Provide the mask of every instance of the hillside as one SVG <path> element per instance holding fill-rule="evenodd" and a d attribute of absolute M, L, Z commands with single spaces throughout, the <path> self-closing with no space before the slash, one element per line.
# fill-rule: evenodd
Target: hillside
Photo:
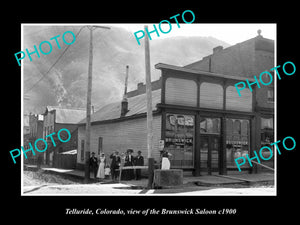
<path fill-rule="evenodd" d="M 38 56 L 32 55 L 33 61 L 23 60 L 24 66 L 24 88 L 26 99 L 24 102 L 24 113 L 42 113 L 46 105 L 56 105 L 61 104 L 76 107 L 85 107 L 86 99 L 87 80 L 89 37 L 89 31 L 85 28 L 80 33 L 73 44 L 69 48 L 51 71 L 43 78 L 42 78 L 48 70 L 62 53 L 67 46 L 58 38 L 62 49 L 58 49 L 54 41 L 52 41 L 53 47 L 51 54 Z M 121 99 L 124 87 L 125 66 L 129 64 L 129 91 L 135 89 L 138 82 L 144 82 L 144 45 L 138 45 L 132 33 L 121 27 L 115 27 L 110 30 L 104 30 L 98 29 L 94 31 L 93 39 L 94 49 L 93 72 L 93 81 L 92 104 L 98 109 L 109 102 Z M 154 65 L 158 63 L 166 63 L 181 66 L 191 63 L 202 58 L 202 57 L 212 53 L 212 48 L 222 44 L 226 48 L 230 45 L 212 37 L 174 37 L 172 38 L 156 39 L 150 41 L 150 50 L 152 74 L 152 80 L 157 80 L 160 76 L 160 71 L 155 69 Z M 27 47 L 29 51 L 33 51 L 33 44 L 38 47 L 39 43 L 59 34 L 62 35 L 64 32 L 70 30 L 76 35 L 80 27 L 76 26 L 30 26 L 24 27 L 24 47 L 23 52 Z M 33 89 L 32 87 L 40 78 L 41 80 Z"/>

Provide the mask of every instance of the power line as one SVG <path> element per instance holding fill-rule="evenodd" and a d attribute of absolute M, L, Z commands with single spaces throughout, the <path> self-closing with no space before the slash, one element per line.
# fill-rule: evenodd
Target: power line
<path fill-rule="evenodd" d="M 62 57 L 64 54 L 68 49 L 71 45 L 68 45 L 62 53 L 54 63 L 42 77 L 30 88 L 23 94 L 25 94 L 32 90 L 37 84 L 47 76 L 50 71 L 58 62 Z M 81 27 L 80 29 L 75 36 L 76 39 L 77 37 L 81 31 L 85 26 Z"/>

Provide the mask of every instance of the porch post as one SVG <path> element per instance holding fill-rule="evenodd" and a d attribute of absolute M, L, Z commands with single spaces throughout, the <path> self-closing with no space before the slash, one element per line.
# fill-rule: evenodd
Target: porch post
<path fill-rule="evenodd" d="M 227 117 L 223 116 L 221 118 L 221 131 L 220 150 L 219 154 L 220 160 L 220 167 L 219 174 L 224 175 L 228 174 L 227 173 L 227 167 L 226 150 L 226 118 Z"/>
<path fill-rule="evenodd" d="M 195 138 L 194 144 L 195 142 L 194 151 L 194 168 L 195 168 L 194 172 L 194 176 L 198 176 L 202 175 L 200 173 L 200 115 L 198 112 L 195 117 L 195 125 L 194 123 L 195 131 L 195 135 L 194 140 Z"/>

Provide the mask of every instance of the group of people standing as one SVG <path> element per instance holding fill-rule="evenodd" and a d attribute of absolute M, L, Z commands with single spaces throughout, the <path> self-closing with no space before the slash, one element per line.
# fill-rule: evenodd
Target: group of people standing
<path fill-rule="evenodd" d="M 111 161 L 110 166 L 108 165 L 106 161 L 105 154 L 103 153 L 100 154 L 99 161 L 96 156 L 95 158 L 95 154 L 96 153 L 92 152 L 92 156 L 90 159 L 90 166 L 92 169 L 94 173 L 94 177 L 99 179 L 103 179 L 110 175 L 111 175 L 112 180 L 117 180 L 119 176 L 120 172 L 120 167 L 139 166 L 143 166 L 144 164 L 144 159 L 140 151 L 137 152 L 137 156 L 133 156 L 133 151 L 132 149 L 128 149 L 125 154 L 123 152 L 120 156 L 118 151 L 116 151 L 112 154 L 110 156 Z M 127 170 L 122 170 L 121 179 L 124 180 L 130 180 L 134 179 L 139 180 L 141 179 L 141 169 L 135 169 L 135 174 L 133 169 L 125 169 Z"/>
<path fill-rule="evenodd" d="M 100 153 L 99 161 L 94 152 L 92 152 L 92 156 L 90 159 L 90 166 L 94 174 L 94 178 L 102 179 L 107 178 L 111 175 L 112 180 L 118 180 L 120 173 L 120 167 L 125 168 L 123 167 L 138 166 L 144 166 L 144 158 L 141 154 L 141 150 L 137 152 L 137 156 L 133 156 L 133 150 L 129 148 L 126 152 L 119 155 L 119 152 L 117 151 L 110 155 L 111 160 L 110 165 L 107 163 L 106 158 L 104 153 Z M 134 179 L 139 180 L 141 179 L 141 169 L 124 169 L 121 173 L 121 180 L 130 180 Z M 173 156 L 165 149 L 161 151 L 161 169 L 166 170 L 170 169 L 170 165 L 169 156 Z"/>

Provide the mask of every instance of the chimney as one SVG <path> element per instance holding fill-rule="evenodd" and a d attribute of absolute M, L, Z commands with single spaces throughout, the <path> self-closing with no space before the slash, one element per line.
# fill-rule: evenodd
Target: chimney
<path fill-rule="evenodd" d="M 121 117 L 124 117 L 128 111 L 128 102 L 127 98 L 123 98 L 122 102 L 121 103 Z"/>
<path fill-rule="evenodd" d="M 128 79 L 129 71 L 129 67 L 127 64 L 126 69 L 125 84 L 124 93 L 123 98 L 121 104 L 121 117 L 124 117 L 128 111 L 128 107 L 127 92 Z"/>
<path fill-rule="evenodd" d="M 142 82 L 141 82 L 137 84 L 137 91 L 138 95 L 145 93 L 146 89 L 146 87 L 144 83 Z"/>
<path fill-rule="evenodd" d="M 137 84 L 137 89 L 141 89 L 144 85 L 143 82 L 141 82 Z"/>
<path fill-rule="evenodd" d="M 214 48 L 213 49 L 213 54 L 214 54 L 221 51 L 222 49 L 223 51 L 223 46 L 218 46 Z"/>

